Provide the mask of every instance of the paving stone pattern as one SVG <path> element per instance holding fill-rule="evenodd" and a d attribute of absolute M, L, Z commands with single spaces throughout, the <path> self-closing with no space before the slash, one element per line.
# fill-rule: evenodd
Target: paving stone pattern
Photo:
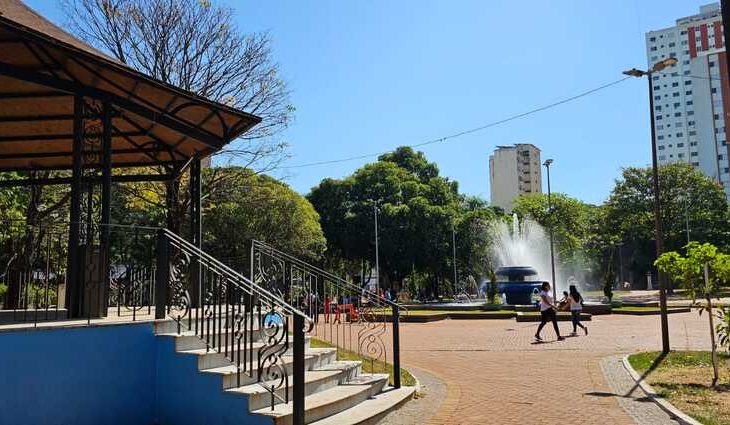
<path fill-rule="evenodd" d="M 430 323 L 405 323 L 401 325 L 402 361 L 404 365 L 422 369 L 442 379 L 447 384 L 446 396 L 437 413 L 424 423 L 433 424 L 630 424 L 639 423 L 624 409 L 615 395 L 622 387 L 613 388 L 604 375 L 600 361 L 609 356 L 647 350 L 658 350 L 661 346 L 658 316 L 609 316 L 595 316 L 589 327 L 589 336 L 579 335 L 558 343 L 551 329 L 543 330 L 544 344 L 534 344 L 532 340 L 537 323 L 518 323 L 513 320 L 448 320 Z M 709 349 L 705 322 L 694 313 L 670 315 L 672 349 Z M 570 330 L 569 323 L 560 323 L 561 329 L 566 335 Z"/>
<path fill-rule="evenodd" d="M 647 396 L 647 394 L 639 387 L 625 368 L 622 361 L 623 356 L 618 355 L 605 358 L 601 360 L 601 367 L 609 385 L 620 406 L 639 424 L 649 425 L 679 424 Z"/>

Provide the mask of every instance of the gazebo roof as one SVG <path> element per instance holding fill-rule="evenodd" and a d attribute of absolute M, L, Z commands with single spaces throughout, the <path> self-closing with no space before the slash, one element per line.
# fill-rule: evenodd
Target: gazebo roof
<path fill-rule="evenodd" d="M 260 122 L 260 118 L 236 109 L 201 97 L 145 75 L 113 59 L 62 30 L 17 0 L 0 0 L 0 170 L 69 169 L 72 165 L 72 144 L 74 136 L 74 97 L 80 95 L 92 104 L 85 113 L 85 120 L 100 119 L 93 102 L 108 102 L 112 107 L 112 167 L 163 165 L 177 168 L 196 155 L 203 157 L 213 153 Z M 99 166 L 88 162 L 86 166 Z"/>

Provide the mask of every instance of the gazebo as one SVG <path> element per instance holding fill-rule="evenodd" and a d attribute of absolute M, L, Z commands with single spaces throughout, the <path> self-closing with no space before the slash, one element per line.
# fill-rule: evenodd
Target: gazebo
<path fill-rule="evenodd" d="M 17 0 L 0 0 L 0 171 L 68 170 L 60 177 L 37 179 L 29 178 L 0 180 L 0 187 L 39 185 L 69 185 L 71 194 L 68 236 L 66 307 L 70 317 L 84 317 L 92 306 L 84 305 L 83 272 L 92 256 L 84 252 L 84 247 L 99 246 L 95 258 L 108 280 L 109 260 L 109 236 L 112 182 L 161 181 L 167 183 L 167 205 L 176 202 L 181 174 L 189 173 L 191 244 L 201 247 L 201 218 L 200 191 L 201 161 L 260 122 L 258 117 L 185 91 L 143 74 L 93 48 L 62 30 Z M 153 167 L 163 172 L 143 174 L 124 172 L 133 167 Z M 94 309 L 94 315 L 105 315 L 104 306 Z M 83 227 L 93 224 L 98 231 L 88 232 Z"/>

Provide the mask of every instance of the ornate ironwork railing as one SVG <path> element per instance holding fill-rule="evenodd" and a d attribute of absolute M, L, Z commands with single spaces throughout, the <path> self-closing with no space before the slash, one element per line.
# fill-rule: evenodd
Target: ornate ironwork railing
<path fill-rule="evenodd" d="M 23 221 L 2 220 L 0 224 L 0 305 L 0 322 L 31 322 L 35 324 L 43 320 L 53 320 L 66 317 L 63 305 L 66 280 L 66 233 L 61 225 L 56 224 L 28 225 Z"/>
<path fill-rule="evenodd" d="M 399 322 L 402 308 L 399 304 L 277 249 L 263 242 L 254 240 L 251 245 L 250 260 L 251 281 L 283 299 L 307 314 L 313 321 L 312 335 L 337 347 L 339 357 L 342 350 L 354 352 L 370 362 L 370 370 L 388 373 L 388 364 L 393 363 L 393 387 L 400 388 L 400 370 Z M 386 343 L 389 335 L 391 342 Z"/>
<path fill-rule="evenodd" d="M 292 397 L 295 423 L 303 423 L 304 407 L 304 374 L 305 370 L 304 343 L 305 333 L 312 330 L 314 323 L 307 315 L 275 294 L 255 284 L 247 278 L 169 230 L 160 230 L 157 237 L 156 296 L 156 318 L 172 317 L 178 325 L 178 332 L 192 332 L 204 342 L 206 349 L 222 354 L 236 367 L 237 381 L 239 385 L 244 374 L 261 384 L 270 394 L 272 407 L 279 401 L 288 403 Z M 293 355 L 292 380 L 282 357 L 290 351 Z"/>

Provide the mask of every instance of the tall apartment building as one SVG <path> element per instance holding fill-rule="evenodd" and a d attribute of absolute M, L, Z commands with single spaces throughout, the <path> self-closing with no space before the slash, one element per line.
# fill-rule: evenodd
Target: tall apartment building
<path fill-rule="evenodd" d="M 520 194 L 541 193 L 541 173 L 540 150 L 532 144 L 516 144 L 512 146 L 498 146 L 489 159 L 491 205 L 500 207 L 507 211 L 512 209 L 515 198 Z"/>
<path fill-rule="evenodd" d="M 679 63 L 651 76 L 654 94 L 654 116 L 657 138 L 657 152 L 659 165 L 680 161 L 687 162 L 701 170 L 706 175 L 722 183 L 726 193 L 730 199 L 730 171 L 728 161 L 729 152 L 725 129 L 730 127 L 730 89 L 722 24 L 720 4 L 701 5 L 699 14 L 678 19 L 675 26 L 646 33 L 646 49 L 649 68 L 662 59 L 675 57 Z"/>

